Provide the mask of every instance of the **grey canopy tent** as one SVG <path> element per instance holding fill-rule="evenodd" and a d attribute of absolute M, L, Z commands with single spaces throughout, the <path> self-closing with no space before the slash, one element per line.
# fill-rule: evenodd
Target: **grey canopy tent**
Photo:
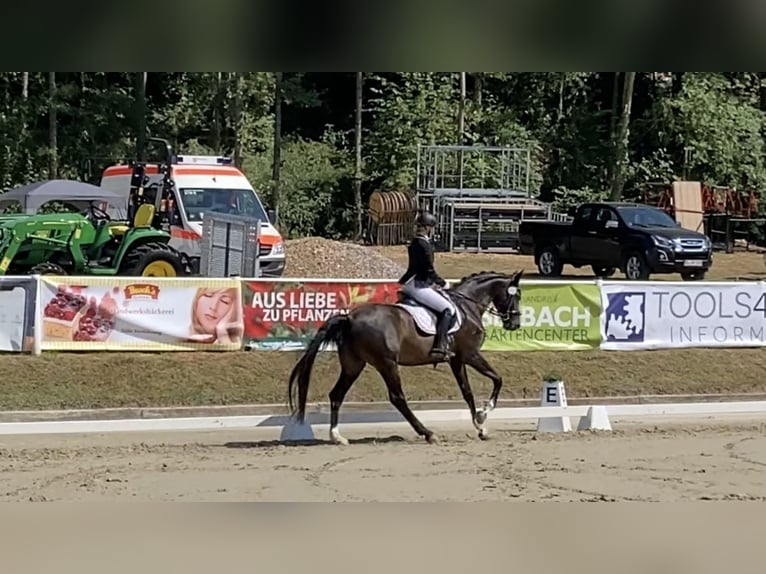
<path fill-rule="evenodd" d="M 69 204 L 83 210 L 87 208 L 91 202 L 97 204 L 106 202 L 109 206 L 106 210 L 113 219 L 124 219 L 127 214 L 127 194 L 123 194 L 90 184 L 73 180 L 62 180 L 56 179 L 37 182 L 0 194 L 0 211 L 5 209 L 14 202 L 20 203 L 22 213 L 35 214 L 44 204 L 53 201 Z"/>

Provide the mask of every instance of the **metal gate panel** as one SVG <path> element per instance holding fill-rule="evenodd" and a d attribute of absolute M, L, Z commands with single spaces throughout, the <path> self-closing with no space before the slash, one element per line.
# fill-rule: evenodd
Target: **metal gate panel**
<path fill-rule="evenodd" d="M 229 277 L 233 276 L 250 277 L 260 277 L 259 253 L 261 220 L 235 215 L 216 213 L 206 213 L 203 220 L 201 244 L 200 275 L 210 277 Z"/>

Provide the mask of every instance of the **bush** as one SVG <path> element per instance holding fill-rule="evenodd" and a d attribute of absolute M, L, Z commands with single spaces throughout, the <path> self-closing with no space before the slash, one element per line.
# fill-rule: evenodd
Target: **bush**
<path fill-rule="evenodd" d="M 337 233 L 341 221 L 337 216 L 334 201 L 341 193 L 352 173 L 349 158 L 344 152 L 338 150 L 331 134 L 320 141 L 309 141 L 299 138 L 283 142 L 281 153 L 280 190 L 280 230 L 285 238 L 290 238 Z M 244 171 L 263 200 L 273 208 L 274 202 L 271 183 L 273 154 L 269 152 L 244 159 Z"/>
<path fill-rule="evenodd" d="M 569 209 L 588 202 L 606 201 L 609 194 L 609 190 L 598 191 L 588 188 L 572 190 L 562 187 L 553 191 L 554 197 L 552 204 L 552 211 L 562 213 L 568 213 Z"/>

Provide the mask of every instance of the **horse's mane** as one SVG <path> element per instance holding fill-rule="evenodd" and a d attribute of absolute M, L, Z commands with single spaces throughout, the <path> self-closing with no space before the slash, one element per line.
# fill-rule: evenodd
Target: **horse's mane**
<path fill-rule="evenodd" d="M 490 270 L 486 270 L 484 271 L 476 272 L 462 278 L 458 283 L 454 284 L 451 288 L 456 290 L 462 287 L 467 283 L 472 282 L 475 280 L 478 282 L 491 280 L 500 277 L 508 276 L 506 274 Z"/>

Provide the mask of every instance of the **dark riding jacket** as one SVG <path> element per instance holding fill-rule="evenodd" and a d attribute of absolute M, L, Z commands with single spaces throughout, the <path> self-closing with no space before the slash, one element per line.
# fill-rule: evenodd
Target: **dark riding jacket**
<path fill-rule="evenodd" d="M 407 272 L 398 280 L 401 285 L 414 277 L 416 286 L 421 287 L 429 286 L 435 284 L 442 286 L 446 286 L 446 281 L 438 275 L 433 265 L 434 259 L 434 251 L 431 243 L 424 237 L 416 236 L 411 242 L 408 247 L 409 260 Z"/>

